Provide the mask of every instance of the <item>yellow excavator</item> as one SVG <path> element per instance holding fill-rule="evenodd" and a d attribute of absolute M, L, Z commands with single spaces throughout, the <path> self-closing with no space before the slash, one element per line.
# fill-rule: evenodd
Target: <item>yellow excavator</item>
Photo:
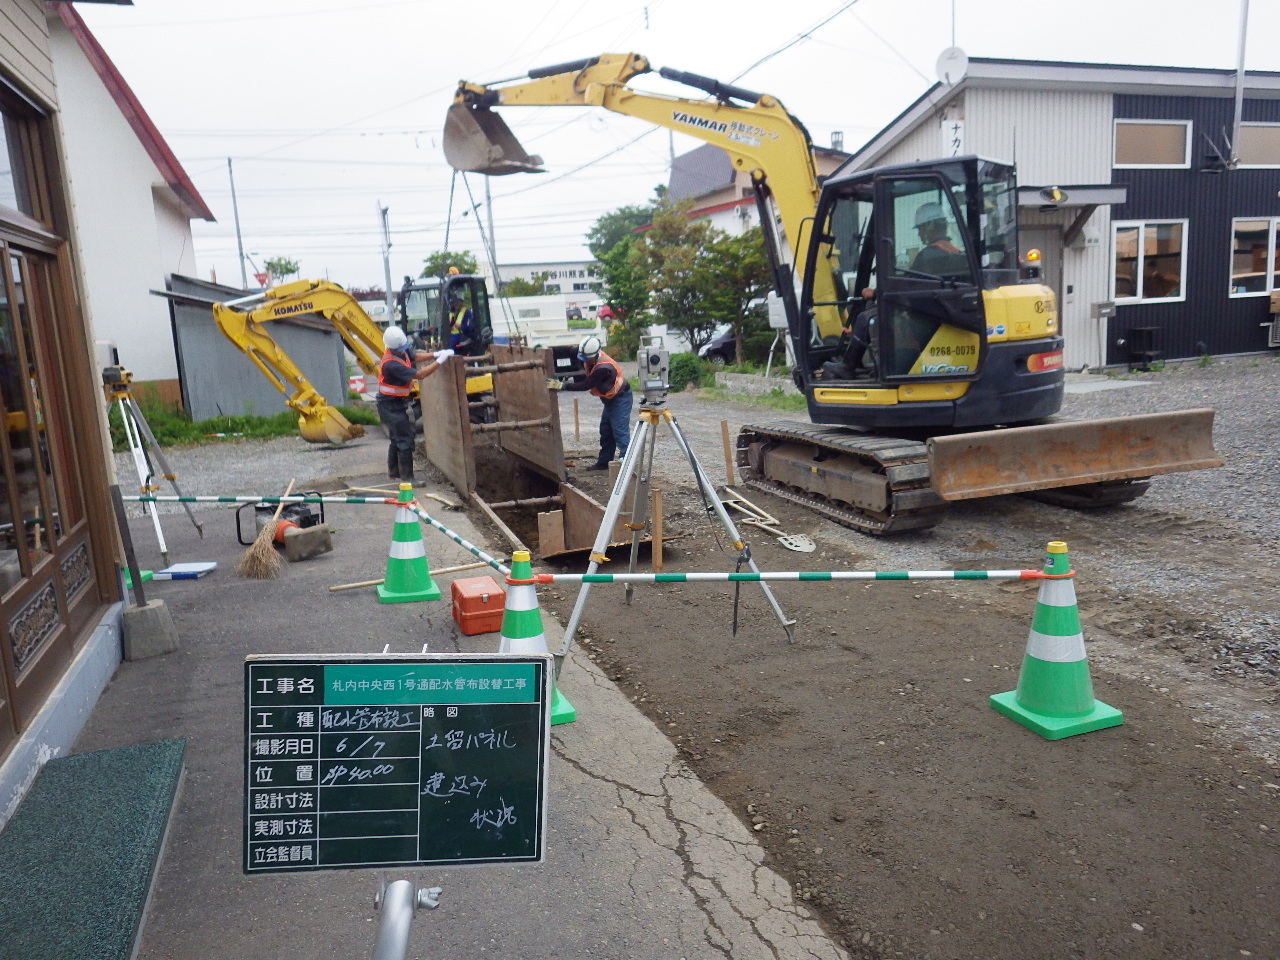
<path fill-rule="evenodd" d="M 1027 491 L 1070 507 L 1123 503 L 1144 493 L 1152 475 L 1221 466 L 1212 445 L 1212 409 L 1089 421 L 1056 420 L 1064 395 L 1063 341 L 1053 292 L 1018 253 L 1016 176 L 1010 165 L 974 156 L 834 173 L 818 185 L 809 135 L 775 97 L 665 67 L 658 74 L 711 96 L 705 101 L 638 92 L 627 83 L 652 68 L 643 56 L 613 53 L 529 72 L 526 79 L 485 85 L 462 81 L 446 119 L 444 152 L 455 169 L 498 175 L 542 170 L 541 158 L 527 154 L 494 108 L 524 105 L 599 106 L 720 145 L 754 185 L 779 307 L 785 312 L 796 383 L 806 398 L 811 423 L 775 421 L 741 428 L 737 454 L 749 484 L 796 501 L 863 532 L 882 535 L 932 526 L 941 519 L 946 501 Z"/>
<path fill-rule="evenodd" d="M 362 426 L 350 423 L 336 407 L 330 405 L 271 336 L 264 324 L 287 317 L 309 314 L 325 318 L 338 333 L 365 375 L 376 377 L 383 352 L 382 331 L 347 290 L 331 282 L 319 280 L 300 280 L 270 288 L 251 296 L 212 305 L 213 316 L 219 329 L 284 396 L 286 405 L 298 413 L 301 437 L 314 443 L 341 443 L 365 434 Z M 456 289 L 478 298 L 483 298 L 483 278 L 463 277 Z M 492 390 L 492 376 L 484 375 L 466 379 L 467 394 L 483 393 Z M 476 335 L 480 353 L 489 341 L 488 312 L 477 302 L 476 313 L 483 318 L 483 330 Z M 442 331 L 432 329 L 431 333 L 438 339 Z"/>

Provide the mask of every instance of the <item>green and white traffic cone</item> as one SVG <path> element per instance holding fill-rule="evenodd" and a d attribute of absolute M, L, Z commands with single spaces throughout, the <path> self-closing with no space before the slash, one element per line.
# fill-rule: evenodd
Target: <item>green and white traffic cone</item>
<path fill-rule="evenodd" d="M 538 603 L 536 589 L 532 581 L 531 556 L 528 551 L 515 551 L 512 555 L 511 571 L 507 579 L 507 589 L 500 637 L 499 654 L 549 654 Z M 554 725 L 576 721 L 576 710 L 557 688 L 553 688 L 550 723 Z"/>
<path fill-rule="evenodd" d="M 380 603 L 396 603 L 438 600 L 442 594 L 430 575 L 418 517 L 405 505 L 413 500 L 412 484 L 400 483 L 398 502 L 401 506 L 397 507 L 384 582 L 376 587 Z"/>
<path fill-rule="evenodd" d="M 1055 740 L 1122 724 L 1122 712 L 1094 698 L 1080 623 L 1066 543 L 1054 541 L 1048 544 L 1044 572 L 1062 578 L 1042 580 L 1040 587 L 1017 689 L 989 697 L 992 708 L 1047 739 Z"/>

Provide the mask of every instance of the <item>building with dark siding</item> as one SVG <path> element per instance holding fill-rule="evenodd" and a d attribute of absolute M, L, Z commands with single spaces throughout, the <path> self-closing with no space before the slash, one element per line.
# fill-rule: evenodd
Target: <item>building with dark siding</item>
<path fill-rule="evenodd" d="M 1005 60 L 973 58 L 962 78 L 950 85 L 937 83 L 852 156 L 855 169 L 972 153 L 1017 163 L 1019 174 L 1019 221 L 1023 248 L 1041 250 L 1045 280 L 1058 294 L 1069 368 L 1265 351 L 1280 346 L 1280 324 L 1273 324 L 1270 294 L 1280 289 L 1280 73 L 1247 72 L 1244 77 L 1240 132 L 1233 155 L 1236 71 L 1227 70 Z"/>

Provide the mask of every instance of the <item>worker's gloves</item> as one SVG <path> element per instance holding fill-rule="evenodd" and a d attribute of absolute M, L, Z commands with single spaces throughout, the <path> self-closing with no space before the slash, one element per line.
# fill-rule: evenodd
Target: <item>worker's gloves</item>
<path fill-rule="evenodd" d="M 553 378 L 546 378 L 546 387 L 551 390 L 563 390 L 563 383 L 559 379 Z"/>
<path fill-rule="evenodd" d="M 448 358 L 452 357 L 455 353 L 454 349 L 445 348 L 434 353 L 434 358 L 437 363 L 440 364 L 444 363 Z"/>

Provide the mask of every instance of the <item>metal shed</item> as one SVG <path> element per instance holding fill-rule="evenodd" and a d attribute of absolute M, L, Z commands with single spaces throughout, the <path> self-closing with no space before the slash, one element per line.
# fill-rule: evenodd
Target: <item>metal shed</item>
<path fill-rule="evenodd" d="M 166 282 L 184 408 L 194 420 L 248 414 L 271 415 L 285 409 L 284 397 L 238 348 L 225 338 L 214 322 L 210 305 L 246 296 L 246 291 L 171 273 Z M 301 315 L 272 322 L 270 330 L 272 337 L 322 396 L 336 404 L 345 401 L 347 386 L 345 346 L 328 321 L 314 315 Z"/>

